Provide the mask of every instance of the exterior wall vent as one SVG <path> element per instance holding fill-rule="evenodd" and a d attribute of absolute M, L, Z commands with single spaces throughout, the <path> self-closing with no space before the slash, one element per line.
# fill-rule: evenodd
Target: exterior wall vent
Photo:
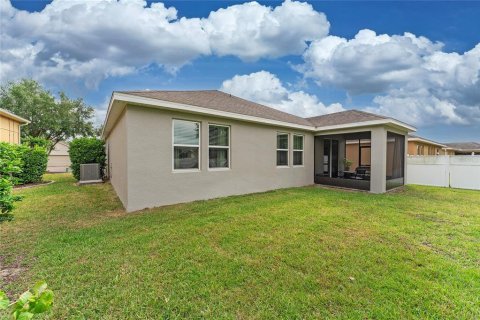
<path fill-rule="evenodd" d="M 80 179 L 79 183 L 81 184 L 100 183 L 102 182 L 100 170 L 100 165 L 97 163 L 92 163 L 90 164 L 81 164 L 80 167 Z"/>

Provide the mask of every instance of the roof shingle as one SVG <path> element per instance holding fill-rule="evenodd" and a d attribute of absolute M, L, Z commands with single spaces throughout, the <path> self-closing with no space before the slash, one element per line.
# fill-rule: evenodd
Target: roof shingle
<path fill-rule="evenodd" d="M 184 91 L 165 91 L 119 91 L 118 92 L 142 97 L 195 106 L 212 109 L 219 111 L 228 112 L 285 122 L 308 126 L 312 125 L 308 120 L 291 114 L 287 113 L 256 103 L 216 90 Z"/>
<path fill-rule="evenodd" d="M 480 150 L 480 143 L 472 142 L 457 142 L 455 143 L 445 143 L 445 145 L 457 150 Z"/>
<path fill-rule="evenodd" d="M 387 117 L 382 116 L 362 111 L 356 110 L 346 110 L 348 111 L 339 112 L 315 117 L 307 118 L 315 127 L 320 127 L 345 124 L 361 122 L 388 119 Z"/>

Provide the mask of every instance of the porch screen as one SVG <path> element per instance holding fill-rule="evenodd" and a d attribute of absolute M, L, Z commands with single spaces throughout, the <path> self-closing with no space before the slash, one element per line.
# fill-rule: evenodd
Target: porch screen
<path fill-rule="evenodd" d="M 387 166 L 386 170 L 387 190 L 404 184 L 404 172 L 405 150 L 405 136 L 389 132 L 387 134 Z"/>

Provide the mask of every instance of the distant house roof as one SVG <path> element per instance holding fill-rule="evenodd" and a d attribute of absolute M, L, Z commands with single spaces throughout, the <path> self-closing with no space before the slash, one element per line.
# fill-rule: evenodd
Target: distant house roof
<path fill-rule="evenodd" d="M 356 110 L 352 110 L 310 118 L 303 118 L 260 104 L 237 97 L 233 95 L 216 90 L 182 91 L 116 91 L 112 94 L 105 121 L 102 137 L 107 137 L 126 105 L 139 105 L 148 107 L 173 110 L 190 113 L 207 114 L 215 116 L 286 127 L 309 131 L 328 131 L 354 127 L 364 127 L 374 125 L 387 125 L 411 131 L 415 131 L 414 127 L 394 119 L 374 114 Z"/>
<path fill-rule="evenodd" d="M 366 112 L 357 110 L 348 110 L 346 111 L 340 112 L 307 118 L 311 123 L 317 127 L 320 127 L 336 125 L 346 124 L 362 122 L 389 119 L 386 117 L 382 116 L 371 113 Z"/>
<path fill-rule="evenodd" d="M 312 124 L 306 119 L 253 102 L 216 90 L 201 90 L 199 91 L 119 91 L 122 93 L 143 97 L 172 102 L 195 106 L 228 112 L 263 118 L 309 126 Z"/>
<path fill-rule="evenodd" d="M 432 140 L 427 139 L 422 137 L 411 134 L 409 134 L 408 139 L 408 141 L 417 141 L 433 145 L 438 146 L 444 148 L 450 148 L 445 144 L 439 143 Z"/>
<path fill-rule="evenodd" d="M 452 147 L 451 148 L 456 150 L 468 152 L 471 151 L 480 151 L 480 143 L 474 142 L 456 142 L 454 143 L 445 143 L 448 147 Z"/>
<path fill-rule="evenodd" d="M 0 115 L 5 116 L 3 117 L 9 118 L 18 122 L 22 124 L 26 124 L 30 123 L 30 121 L 14 114 L 4 109 L 0 108 Z"/>

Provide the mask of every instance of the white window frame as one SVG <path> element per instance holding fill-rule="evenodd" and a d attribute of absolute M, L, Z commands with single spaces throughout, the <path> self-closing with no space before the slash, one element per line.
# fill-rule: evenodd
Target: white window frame
<path fill-rule="evenodd" d="M 201 160 L 202 156 L 201 151 L 202 124 L 200 121 L 193 120 L 187 119 L 179 119 L 175 118 L 173 119 L 172 120 L 172 171 L 175 173 L 183 173 L 200 172 L 201 170 Z M 199 127 L 199 132 L 198 145 L 176 144 L 175 143 L 175 130 L 174 132 L 175 126 L 175 121 L 184 121 L 198 123 Z M 197 147 L 198 149 L 198 168 L 194 169 L 175 169 L 175 147 Z"/>
<path fill-rule="evenodd" d="M 207 170 L 212 171 L 226 171 L 231 169 L 231 126 L 227 125 L 220 124 L 214 123 L 209 123 L 208 126 L 208 163 Z M 223 127 L 229 128 L 228 129 L 228 146 L 218 146 L 210 145 L 210 126 Z M 228 167 L 212 168 L 210 168 L 210 148 L 223 149 L 228 149 Z"/>
<path fill-rule="evenodd" d="M 292 137 L 292 163 L 293 167 L 304 167 L 304 158 L 305 140 L 305 136 L 302 134 L 293 134 Z M 294 162 L 294 153 L 297 152 L 302 152 L 302 164 L 300 165 L 295 165 Z M 302 139 L 302 149 L 295 149 L 295 145 L 294 141 L 295 137 L 301 137 Z"/>
<path fill-rule="evenodd" d="M 275 143 L 276 143 L 275 161 L 277 169 L 278 168 L 289 168 L 290 162 L 290 134 L 287 132 L 277 132 L 276 137 Z M 277 157 L 278 157 L 277 151 L 287 151 L 287 165 L 277 165 L 278 161 Z M 278 135 L 287 135 L 287 149 L 279 149 L 278 146 Z"/>

